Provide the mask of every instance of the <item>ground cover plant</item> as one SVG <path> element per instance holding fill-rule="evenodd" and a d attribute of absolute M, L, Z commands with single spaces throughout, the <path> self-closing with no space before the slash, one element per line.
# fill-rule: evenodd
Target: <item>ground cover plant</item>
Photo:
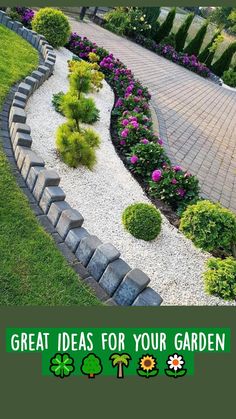
<path fill-rule="evenodd" d="M 0 281 L 0 305 L 84 305 L 88 306 L 100 304 L 97 300 L 82 283 L 74 272 L 67 264 L 64 258 L 56 247 L 53 241 L 38 223 L 32 211 L 26 198 L 18 187 L 0 144 L 0 189 L 1 193 L 0 210 L 0 252 L 1 258 Z M 38 54 L 28 43 L 9 30 L 0 25 L 0 109 L 8 92 L 12 85 L 35 69 L 38 63 Z"/>

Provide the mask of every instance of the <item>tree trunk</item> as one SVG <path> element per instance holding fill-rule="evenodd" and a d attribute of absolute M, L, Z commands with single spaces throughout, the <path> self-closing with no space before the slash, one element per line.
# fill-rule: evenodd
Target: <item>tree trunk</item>
<path fill-rule="evenodd" d="M 95 374 L 90 374 L 89 373 L 88 378 L 91 379 L 95 378 Z"/>
<path fill-rule="evenodd" d="M 118 364 L 118 369 L 117 378 L 122 379 L 124 378 L 123 368 L 123 364 L 124 363 L 120 362 Z"/>
<path fill-rule="evenodd" d="M 86 10 L 89 8 L 87 7 L 82 7 L 80 13 L 80 19 L 82 22 L 85 16 Z"/>

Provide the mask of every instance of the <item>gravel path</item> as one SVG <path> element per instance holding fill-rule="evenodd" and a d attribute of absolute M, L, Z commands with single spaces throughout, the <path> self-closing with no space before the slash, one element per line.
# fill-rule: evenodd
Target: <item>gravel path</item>
<path fill-rule="evenodd" d="M 66 92 L 68 88 L 67 69 L 67 60 L 71 58 L 71 53 L 65 49 L 60 49 L 57 53 L 57 60 L 54 74 L 30 99 L 27 107 L 28 123 L 32 129 L 33 149 L 45 160 L 47 168 L 54 168 L 59 174 L 61 178 L 60 185 L 66 193 L 67 200 L 71 206 L 79 210 L 85 218 L 84 227 L 88 229 L 91 234 L 95 234 L 104 242 L 112 242 L 121 252 L 123 258 L 133 267 L 141 268 L 151 279 L 151 286 L 160 293 L 164 300 L 164 305 L 222 305 L 229 304 L 217 298 L 207 296 L 204 292 L 201 276 L 208 255 L 200 251 L 163 217 L 162 231 L 159 237 L 151 243 L 136 239 L 124 230 L 121 223 L 121 216 L 124 209 L 130 204 L 136 202 L 149 202 L 138 183 L 134 180 L 117 155 L 112 144 L 109 131 L 110 115 L 114 99 L 113 92 L 106 82 L 100 92 L 93 96 L 100 111 L 100 120 L 92 127 L 99 132 L 101 139 L 101 145 L 97 152 L 97 164 L 92 172 L 82 167 L 75 169 L 68 168 L 56 155 L 55 146 L 55 133 L 58 126 L 66 119 L 55 112 L 51 104 L 52 95 L 60 91 Z"/>

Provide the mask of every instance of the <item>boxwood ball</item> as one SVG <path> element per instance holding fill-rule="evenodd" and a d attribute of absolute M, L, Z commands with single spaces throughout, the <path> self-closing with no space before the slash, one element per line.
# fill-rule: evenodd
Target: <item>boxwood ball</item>
<path fill-rule="evenodd" d="M 160 211 L 150 204 L 142 203 L 136 203 L 131 205 L 126 208 L 122 215 L 122 221 L 125 228 L 131 234 L 135 237 L 142 240 L 149 241 L 155 239 L 159 235 L 161 228 L 162 219 L 160 213 Z"/>

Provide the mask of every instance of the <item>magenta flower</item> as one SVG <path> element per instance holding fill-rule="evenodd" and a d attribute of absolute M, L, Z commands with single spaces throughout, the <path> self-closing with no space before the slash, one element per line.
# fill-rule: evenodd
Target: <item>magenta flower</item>
<path fill-rule="evenodd" d="M 138 89 L 137 92 L 137 93 L 140 97 L 142 94 L 142 89 Z"/>
<path fill-rule="evenodd" d="M 144 138 L 145 139 L 141 139 L 140 142 L 140 143 L 147 144 L 149 143 L 148 139 Z"/>
<path fill-rule="evenodd" d="M 136 155 L 134 155 L 130 158 L 130 162 L 133 164 L 136 164 L 139 159 L 138 158 Z"/>
<path fill-rule="evenodd" d="M 172 185 L 173 184 L 177 184 L 177 180 L 175 178 L 171 180 Z"/>
<path fill-rule="evenodd" d="M 177 172 L 180 171 L 182 171 L 182 170 L 181 166 L 177 165 L 172 168 Z"/>
<path fill-rule="evenodd" d="M 160 137 L 157 141 L 159 145 L 163 145 L 163 141 Z"/>
<path fill-rule="evenodd" d="M 120 143 L 121 146 L 125 146 L 126 145 L 126 141 L 125 140 L 121 140 Z"/>
<path fill-rule="evenodd" d="M 158 169 L 156 170 L 154 170 L 152 174 L 152 180 L 155 182 L 159 182 L 162 176 L 162 171 Z"/>
<path fill-rule="evenodd" d="M 124 126 L 127 126 L 129 123 L 128 119 L 124 119 L 122 122 L 123 127 Z"/>
<path fill-rule="evenodd" d="M 133 127 L 137 129 L 139 126 L 139 124 L 135 121 L 131 121 L 131 123 L 130 123 Z"/>
<path fill-rule="evenodd" d="M 186 192 L 183 188 L 179 188 L 177 191 L 178 195 L 182 197 L 185 197 L 183 196 L 187 193 Z"/>
<path fill-rule="evenodd" d="M 129 129 L 125 128 L 121 133 L 121 137 L 124 138 L 126 138 L 127 137 L 129 133 Z"/>

